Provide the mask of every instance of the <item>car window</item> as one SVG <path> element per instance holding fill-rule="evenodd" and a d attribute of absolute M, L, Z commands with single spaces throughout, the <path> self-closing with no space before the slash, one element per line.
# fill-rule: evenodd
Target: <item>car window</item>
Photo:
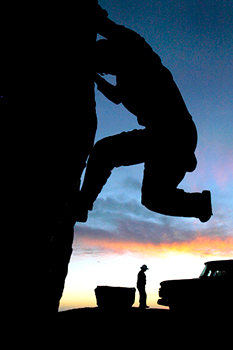
<path fill-rule="evenodd" d="M 200 278 L 215 277 L 222 277 L 233 278 L 233 271 L 232 266 L 228 265 L 229 266 L 221 266 L 221 267 L 219 270 L 216 265 L 214 268 L 214 266 L 206 265 L 203 270 L 201 274 L 200 273 Z M 218 267 L 220 267 L 219 265 Z"/>
<path fill-rule="evenodd" d="M 200 273 L 200 277 L 202 277 L 206 275 L 207 266 L 205 266 L 201 274 Z"/>
<path fill-rule="evenodd" d="M 227 272 L 224 270 L 216 270 L 215 272 L 214 270 L 213 277 L 226 277 L 227 276 Z"/>

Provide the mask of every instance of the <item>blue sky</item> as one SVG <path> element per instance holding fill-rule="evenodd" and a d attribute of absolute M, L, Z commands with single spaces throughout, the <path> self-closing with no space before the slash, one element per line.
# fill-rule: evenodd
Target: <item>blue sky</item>
<path fill-rule="evenodd" d="M 116 168 L 97 200 L 86 224 L 76 224 L 73 256 L 71 261 L 61 308 L 91 306 L 95 304 L 93 291 L 97 284 L 135 286 L 136 275 L 141 265 L 145 262 L 150 268 L 148 275 L 148 286 L 149 304 L 156 306 L 159 283 L 162 279 L 195 277 L 200 274 L 204 261 L 233 257 L 233 142 L 232 134 L 233 126 L 233 1 L 204 0 L 200 1 L 178 0 L 145 1 L 133 0 L 99 0 L 100 5 L 108 11 L 110 19 L 136 31 L 143 36 L 161 58 L 164 65 L 171 71 L 197 127 L 199 140 L 196 152 L 199 167 L 192 173 L 188 173 L 179 187 L 191 192 L 209 189 L 212 193 L 214 215 L 208 223 L 202 224 L 196 219 L 190 219 L 166 217 L 149 211 L 140 204 L 140 191 L 144 165 Z M 98 126 L 96 141 L 104 137 L 125 131 L 140 128 L 135 117 L 120 105 L 115 105 L 106 99 L 100 92 L 96 91 Z M 112 76 L 109 81 L 115 82 Z"/>

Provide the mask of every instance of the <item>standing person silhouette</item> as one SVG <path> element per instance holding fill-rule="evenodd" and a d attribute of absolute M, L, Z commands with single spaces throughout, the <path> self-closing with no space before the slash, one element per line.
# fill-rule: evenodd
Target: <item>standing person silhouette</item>
<path fill-rule="evenodd" d="M 109 40 L 99 40 L 96 45 L 96 69 L 99 74 L 111 74 L 116 76 L 116 86 L 109 83 L 97 73 L 95 80 L 99 90 L 110 100 L 117 104 L 122 103 L 126 109 L 136 116 L 139 124 L 146 127 L 142 130 L 135 130 L 104 138 L 96 143 L 90 155 L 81 192 L 81 201 L 79 205 L 77 221 L 87 221 L 88 210 L 92 210 L 93 204 L 110 175 L 114 167 L 125 166 L 144 163 L 144 173 L 141 202 L 148 209 L 164 215 L 199 218 L 202 223 L 209 220 L 212 214 L 211 199 L 210 191 L 204 191 L 200 193 L 187 193 L 183 190 L 177 188 L 187 172 L 193 172 L 197 164 L 195 153 L 197 142 L 197 129 L 169 70 L 162 65 L 160 58 L 151 48 L 142 37 L 133 31 L 122 26 L 116 26 L 115 36 L 111 35 Z"/>
<path fill-rule="evenodd" d="M 137 288 L 139 292 L 139 307 L 142 308 L 149 308 L 149 306 L 147 306 L 147 296 L 145 286 L 146 288 L 146 278 L 145 271 L 149 270 L 147 269 L 149 268 L 145 265 L 142 265 L 140 269 L 141 269 L 138 274 L 137 279 Z"/>

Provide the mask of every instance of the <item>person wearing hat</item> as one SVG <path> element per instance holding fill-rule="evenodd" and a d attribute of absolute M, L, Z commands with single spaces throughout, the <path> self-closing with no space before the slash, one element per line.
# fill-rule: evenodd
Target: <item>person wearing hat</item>
<path fill-rule="evenodd" d="M 145 288 L 146 284 L 146 278 L 145 271 L 149 270 L 148 269 L 148 267 L 146 265 L 142 265 L 140 269 L 141 269 L 138 274 L 137 279 L 137 288 L 139 292 L 139 307 L 142 308 L 150 308 L 148 307 L 146 302 L 147 296 Z"/>

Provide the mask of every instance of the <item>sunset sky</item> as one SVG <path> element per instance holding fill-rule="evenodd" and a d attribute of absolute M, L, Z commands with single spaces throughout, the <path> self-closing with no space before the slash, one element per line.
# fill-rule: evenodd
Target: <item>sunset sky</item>
<path fill-rule="evenodd" d="M 204 266 L 204 261 L 233 258 L 233 97 L 233 0 L 227 0 L 172 0 L 99 0 L 99 4 L 108 11 L 109 18 L 116 22 L 134 30 L 143 36 L 161 58 L 164 65 L 170 69 L 196 125 L 198 132 L 198 144 L 196 152 L 199 167 L 192 173 L 188 173 L 179 187 L 189 192 L 211 190 L 214 215 L 208 223 L 203 224 L 197 219 L 169 217 L 154 213 L 142 206 L 140 202 L 143 165 L 139 165 L 115 169 L 96 202 L 87 222 L 83 224 L 76 223 L 72 257 L 63 297 L 61 301 L 60 310 L 95 305 L 94 289 L 99 285 L 135 287 L 137 275 L 142 264 L 148 264 L 147 281 L 148 305 L 157 307 L 159 283 L 166 279 L 190 278 L 199 276 Z M 114 105 L 96 90 L 98 125 L 96 140 L 121 132 L 140 128 L 135 117 L 120 105 Z M 134 304 L 138 306 L 138 293 Z M 111 76 L 110 81 L 115 82 Z"/>

